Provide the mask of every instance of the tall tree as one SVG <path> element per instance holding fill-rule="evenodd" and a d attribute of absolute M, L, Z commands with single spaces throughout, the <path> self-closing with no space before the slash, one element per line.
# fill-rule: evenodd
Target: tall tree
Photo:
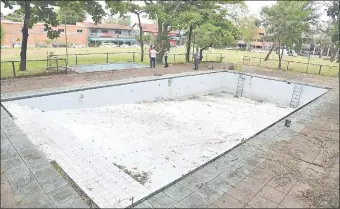
<path fill-rule="evenodd" d="M 113 1 L 107 0 L 106 2 L 107 8 L 109 8 L 112 15 L 119 13 L 120 13 L 121 18 L 129 12 L 132 13 L 137 16 L 138 20 L 139 33 L 139 37 L 138 40 L 140 44 L 141 54 L 141 60 L 143 63 L 144 59 L 144 41 L 142 25 L 141 20 L 141 15 L 146 12 L 144 6 L 141 6 L 134 3 L 136 2 L 127 2 L 119 0 L 117 1 Z"/>
<path fill-rule="evenodd" d="M 65 7 L 67 8 L 61 8 L 57 9 L 57 17 L 59 22 L 64 23 L 71 25 L 76 25 L 77 22 L 82 22 L 86 20 L 86 15 L 87 15 L 86 11 L 79 7 L 75 8 Z"/>
<path fill-rule="evenodd" d="M 1 0 L 4 4 L 5 8 L 13 9 L 14 5 L 20 6 L 18 10 L 24 14 L 24 21 L 22 31 L 22 43 L 20 55 L 21 60 L 20 65 L 20 70 L 26 70 L 27 50 L 28 33 L 28 29 L 33 27 L 33 25 L 40 21 L 45 23 L 45 27 L 47 32 L 47 36 L 51 39 L 59 37 L 59 32 L 51 28 L 57 26 L 60 24 L 57 17 L 57 14 L 54 10 L 55 7 L 65 8 L 69 8 L 71 10 L 75 10 L 80 9 L 84 10 L 92 16 L 92 18 L 95 22 L 99 22 L 104 15 L 105 17 L 105 12 L 102 7 L 98 2 L 93 0 L 85 1 L 35 1 L 29 0 L 21 1 Z"/>
<path fill-rule="evenodd" d="M 230 21 L 239 19 L 237 18 L 241 10 L 243 10 L 245 5 L 243 1 L 212 1 L 196 0 L 191 1 L 187 1 L 184 5 L 183 3 L 180 8 L 175 17 L 173 17 L 172 24 L 172 28 L 183 29 L 186 31 L 186 62 L 189 62 L 190 58 L 191 43 L 194 35 L 193 32 L 195 29 L 208 22 L 211 14 L 223 12 L 223 13 Z"/>
<path fill-rule="evenodd" d="M 313 2 L 305 1 L 278 1 L 271 7 L 264 7 L 261 12 L 262 22 L 267 31 L 267 34 L 271 36 L 274 42 L 277 41 L 279 49 L 279 62 L 278 67 L 280 70 L 282 61 L 283 53 L 284 49 L 292 49 L 295 43 L 302 42 L 302 38 L 304 33 L 308 33 L 311 27 L 315 20 L 318 16 L 316 13 Z"/>
<path fill-rule="evenodd" d="M 242 40 L 246 43 L 246 50 L 248 51 L 249 48 L 252 40 L 253 41 L 256 37 L 257 35 L 257 28 L 256 24 L 257 19 L 253 16 L 245 16 L 247 17 L 243 17 L 239 22 L 239 29 L 241 36 Z"/>
<path fill-rule="evenodd" d="M 331 61 L 337 60 L 338 63 L 340 58 L 339 53 L 339 49 L 340 45 L 339 40 L 339 32 L 340 34 L 339 27 L 339 21 L 340 17 L 339 10 L 339 1 L 324 1 L 322 2 L 326 9 L 326 13 L 327 15 L 330 19 L 330 25 L 329 35 L 331 36 L 331 40 L 335 47 L 333 47 L 330 61 L 333 62 Z"/>
<path fill-rule="evenodd" d="M 194 31 L 196 35 L 197 45 L 200 49 L 200 60 L 204 59 L 203 58 L 203 51 L 209 49 L 209 47 L 221 48 L 231 44 L 235 42 L 235 39 L 238 35 L 238 31 L 230 21 L 224 18 L 224 16 L 220 14 L 211 14 L 209 20 Z"/>

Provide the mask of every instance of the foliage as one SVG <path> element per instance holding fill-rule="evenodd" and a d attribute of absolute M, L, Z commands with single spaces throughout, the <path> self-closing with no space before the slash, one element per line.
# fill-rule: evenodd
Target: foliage
<path fill-rule="evenodd" d="M 17 10 L 13 12 L 8 14 L 8 15 L 5 16 L 6 19 L 16 22 L 23 22 L 24 20 L 24 14 L 21 10 Z"/>
<path fill-rule="evenodd" d="M 57 18 L 60 23 L 65 23 L 71 25 L 76 25 L 77 22 L 82 22 L 86 20 L 86 11 L 78 7 L 76 8 L 77 9 L 68 7 L 64 8 L 62 7 L 57 10 Z"/>
<path fill-rule="evenodd" d="M 96 22 L 100 22 L 103 16 L 105 16 L 105 12 L 102 7 L 98 2 L 93 0 L 87 1 L 19 1 L 1 0 L 5 8 L 13 9 L 13 6 L 17 6 L 20 8 L 16 10 L 19 13 L 24 14 L 24 22 L 22 32 L 23 36 L 20 56 L 21 56 L 20 70 L 26 70 L 27 41 L 29 36 L 28 29 L 34 27 L 32 26 L 38 22 L 44 22 L 47 33 L 47 37 L 53 39 L 59 37 L 60 32 L 52 29 L 52 27 L 58 26 L 60 23 L 58 16 L 54 9 L 54 8 L 58 7 L 67 10 L 68 12 L 81 10 L 85 11 L 92 16 L 92 19 Z"/>
<path fill-rule="evenodd" d="M 110 17 L 109 17 L 103 22 L 106 24 L 116 24 L 128 26 L 130 25 L 130 21 L 126 18 L 115 18 L 112 16 Z"/>
<path fill-rule="evenodd" d="M 2 24 L 0 24 L 0 43 L 2 44 L 4 42 L 5 32 L 4 28 Z"/>
<path fill-rule="evenodd" d="M 247 47 L 248 48 L 251 42 L 251 41 L 255 39 L 257 34 L 256 30 L 257 28 L 256 23 L 257 25 L 257 19 L 253 16 L 244 16 L 239 22 L 239 26 L 240 38 L 246 43 Z"/>
<path fill-rule="evenodd" d="M 303 35 L 309 33 L 312 25 L 315 23 L 315 19 L 319 16 L 316 13 L 313 2 L 305 1 L 278 1 L 271 7 L 264 7 L 261 12 L 262 23 L 266 30 L 267 34 L 272 37 L 273 41 L 277 41 L 278 43 L 279 49 L 287 48 L 292 49 L 295 44 L 301 44 L 303 39 Z M 278 68 L 281 68 L 281 62 L 283 54 L 283 50 L 281 50 L 279 54 L 279 64 Z"/>

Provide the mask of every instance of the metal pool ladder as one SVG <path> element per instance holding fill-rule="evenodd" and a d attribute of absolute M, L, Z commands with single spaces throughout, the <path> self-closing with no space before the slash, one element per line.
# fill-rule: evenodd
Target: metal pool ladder
<path fill-rule="evenodd" d="M 303 85 L 299 85 L 295 84 L 294 87 L 292 96 L 291 100 L 290 105 L 291 108 L 295 108 L 298 107 L 301 94 L 303 89 Z"/>
<path fill-rule="evenodd" d="M 241 97 L 243 93 L 243 89 L 244 85 L 245 77 L 243 74 L 239 74 L 239 76 L 237 86 L 236 93 L 235 97 Z"/>

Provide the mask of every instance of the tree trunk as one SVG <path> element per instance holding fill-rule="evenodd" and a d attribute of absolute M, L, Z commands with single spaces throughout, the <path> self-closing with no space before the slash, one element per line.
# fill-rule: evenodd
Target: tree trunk
<path fill-rule="evenodd" d="M 324 48 L 325 47 L 321 46 L 320 51 L 319 58 L 322 58 L 323 54 Z"/>
<path fill-rule="evenodd" d="M 336 60 L 337 63 L 339 63 L 339 47 L 336 47 L 336 53 L 334 62 Z"/>
<path fill-rule="evenodd" d="M 282 57 L 284 49 L 283 51 L 283 48 L 281 53 L 281 46 L 280 41 L 278 41 L 279 47 L 279 51 L 278 55 L 279 57 L 279 62 L 278 69 L 281 69 Z"/>
<path fill-rule="evenodd" d="M 190 57 L 191 41 L 192 35 L 193 25 L 190 25 L 189 29 L 187 42 L 186 47 L 186 62 L 190 62 Z"/>
<path fill-rule="evenodd" d="M 203 51 L 209 47 L 211 45 L 208 45 L 204 47 L 199 50 L 200 56 L 200 61 L 204 60 L 203 59 Z"/>
<path fill-rule="evenodd" d="M 329 53 L 330 49 L 329 43 L 328 46 L 327 55 L 325 56 L 329 57 Z"/>
<path fill-rule="evenodd" d="M 28 31 L 28 26 L 30 18 L 31 12 L 30 1 L 25 1 L 25 6 L 24 10 L 25 14 L 24 18 L 24 22 L 22 30 L 22 42 L 20 56 L 21 60 L 20 61 L 20 66 L 19 70 L 24 71 L 26 70 L 27 51 L 27 47 L 28 37 L 29 36 Z"/>
<path fill-rule="evenodd" d="M 143 62 L 144 58 L 144 49 L 143 34 L 142 28 L 141 24 L 140 15 L 137 11 L 137 13 L 134 13 L 137 15 L 138 19 L 138 21 L 140 33 L 139 36 L 140 34 L 140 39 L 141 55 L 141 62 Z"/>
<path fill-rule="evenodd" d="M 270 50 L 266 56 L 264 60 L 265 61 L 266 61 L 270 58 L 269 57 L 273 50 L 276 44 L 275 41 L 274 43 L 270 49 Z"/>
<path fill-rule="evenodd" d="M 333 45 L 331 53 L 330 62 L 333 62 L 335 60 L 336 56 L 336 47 Z"/>

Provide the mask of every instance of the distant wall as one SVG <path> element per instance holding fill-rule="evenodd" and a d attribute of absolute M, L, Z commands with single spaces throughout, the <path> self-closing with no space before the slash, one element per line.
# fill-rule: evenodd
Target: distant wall
<path fill-rule="evenodd" d="M 163 100 L 190 96 L 224 91 L 235 95 L 239 76 L 239 73 L 223 72 L 216 73 L 198 74 L 197 75 L 167 78 L 157 80 L 145 81 L 133 83 L 80 91 L 32 98 L 18 100 L 12 101 L 20 105 L 24 105 L 46 111 L 51 110 L 91 107 L 120 104 L 136 103 L 141 102 Z M 295 84 L 284 81 L 281 81 L 254 76 L 246 75 L 243 90 L 242 96 L 250 98 L 278 104 L 281 106 L 289 106 Z M 301 96 L 299 106 L 303 105 L 326 92 L 328 90 L 304 85 Z"/>

